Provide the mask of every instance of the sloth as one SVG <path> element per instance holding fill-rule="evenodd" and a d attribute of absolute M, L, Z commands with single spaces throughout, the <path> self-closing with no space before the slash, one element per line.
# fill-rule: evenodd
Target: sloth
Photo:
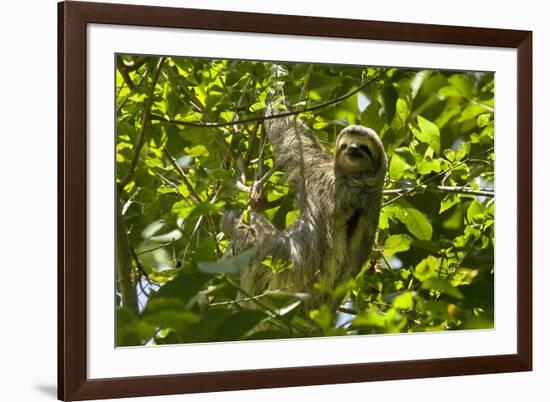
<path fill-rule="evenodd" d="M 241 270 L 240 277 L 241 286 L 246 296 L 240 295 L 240 299 L 248 299 L 252 296 L 260 296 L 268 291 L 278 291 L 308 293 L 304 303 L 306 309 L 318 308 L 322 303 L 328 303 L 335 309 L 341 301 L 332 299 L 327 289 L 334 289 L 340 284 L 357 275 L 370 256 L 378 226 L 384 181 L 388 162 L 382 142 L 375 131 L 364 126 L 352 125 L 345 128 L 337 135 L 334 158 L 323 147 L 312 131 L 295 118 L 281 117 L 264 121 L 264 128 L 273 147 L 275 160 L 284 171 L 289 184 L 296 192 L 296 201 L 301 213 L 294 223 L 284 230 L 278 230 L 260 214 L 251 212 L 249 224 L 243 223 L 242 214 L 236 211 L 227 212 L 221 221 L 222 230 L 231 240 L 230 248 L 242 250 L 253 246 L 255 253 L 250 264 Z M 289 264 L 289 268 L 277 272 L 261 263 L 268 257 Z M 251 306 L 250 301 L 243 301 L 243 305 Z"/>

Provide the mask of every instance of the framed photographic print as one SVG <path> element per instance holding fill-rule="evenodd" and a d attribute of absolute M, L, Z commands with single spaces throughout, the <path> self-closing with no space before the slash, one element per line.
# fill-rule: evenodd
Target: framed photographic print
<path fill-rule="evenodd" d="M 506 30 L 93 3 L 63 2 L 59 10 L 59 399 L 74 400 L 353 382 L 532 370 L 531 268 L 532 220 L 532 57 L 531 32 Z"/>

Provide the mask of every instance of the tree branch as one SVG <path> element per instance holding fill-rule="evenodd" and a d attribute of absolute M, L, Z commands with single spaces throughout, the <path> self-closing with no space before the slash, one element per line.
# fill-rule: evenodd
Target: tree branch
<path fill-rule="evenodd" d="M 258 121 L 263 121 L 295 115 L 331 106 L 340 102 L 354 95 L 379 78 L 379 75 L 377 75 L 367 80 L 358 87 L 347 94 L 341 96 L 325 102 L 296 110 L 270 115 L 261 115 L 242 119 L 237 121 L 219 122 L 211 122 L 203 123 L 191 122 L 163 117 L 155 114 L 151 114 L 151 119 L 173 124 L 185 126 L 212 128 L 224 127 L 237 124 L 241 124 Z"/>
<path fill-rule="evenodd" d="M 127 173 L 123 179 L 119 183 L 118 188 L 123 189 L 131 180 L 136 168 L 140 152 L 145 142 L 145 135 L 148 124 L 150 120 L 150 113 L 154 100 L 154 92 L 161 69 L 166 59 L 161 56 L 156 66 L 153 77 L 151 87 L 150 87 L 147 95 L 148 97 L 144 108 L 140 130 L 137 140 L 134 146 L 134 153 Z"/>
<path fill-rule="evenodd" d="M 118 287 L 121 295 L 122 306 L 129 309 L 138 314 L 138 301 L 133 268 L 131 250 L 124 221 L 122 214 L 122 206 L 119 199 L 117 203 L 116 232 L 116 266 Z"/>
<path fill-rule="evenodd" d="M 360 313 L 356 310 L 342 305 L 338 307 L 338 311 L 346 314 L 355 315 L 359 314 Z"/>
<path fill-rule="evenodd" d="M 382 208 L 410 194 L 416 191 L 437 178 L 446 174 L 457 167 L 465 164 L 470 161 L 470 157 L 460 162 L 452 164 L 449 168 L 427 179 L 415 186 L 407 190 L 401 194 L 397 196 L 382 204 Z M 471 157 L 475 158 L 488 152 L 494 150 L 494 146 L 489 148 Z"/>
<path fill-rule="evenodd" d="M 409 187 L 405 188 L 397 189 L 384 190 L 383 195 L 400 194 L 412 190 L 413 188 L 417 190 L 424 190 L 432 188 L 443 192 L 470 195 L 488 197 L 494 197 L 494 191 L 490 189 L 483 188 L 478 190 L 471 187 L 467 187 L 463 186 L 462 187 L 446 186 L 435 186 L 421 185 L 423 186 Z"/>
<path fill-rule="evenodd" d="M 251 161 L 255 143 L 256 142 L 257 134 L 261 122 L 257 121 L 251 131 L 250 129 L 250 134 L 248 144 L 248 148 L 243 161 L 245 168 L 247 168 Z"/>
<path fill-rule="evenodd" d="M 134 71 L 138 69 L 147 62 L 148 58 L 149 57 L 143 56 L 141 56 L 131 61 L 127 61 L 121 58 L 119 60 L 122 62 L 118 64 L 119 69 L 123 69 L 129 72 Z"/>

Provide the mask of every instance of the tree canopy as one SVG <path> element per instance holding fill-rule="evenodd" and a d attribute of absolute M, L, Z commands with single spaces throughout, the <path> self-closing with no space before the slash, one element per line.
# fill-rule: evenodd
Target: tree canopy
<path fill-rule="evenodd" d="M 275 62 L 118 55 L 116 77 L 117 281 L 116 307 L 117 311 L 116 342 L 117 346 L 216 341 L 492 328 L 494 311 L 494 73 Z M 274 163 L 272 149 L 263 129 L 267 93 L 275 80 L 283 83 L 287 115 L 294 115 L 312 128 L 321 142 L 332 154 L 335 137 L 348 124 L 362 124 L 378 131 L 390 160 L 375 250 L 358 277 L 327 291 L 343 303 L 337 313 L 324 306 L 302 314 L 300 306 L 305 295 L 285 291 L 271 292 L 256 299 L 255 307 L 244 309 L 235 301 L 239 288 L 238 271 L 250 261 L 249 251 L 232 258 L 222 258 L 229 242 L 220 229 L 220 217 L 230 208 L 261 213 L 280 230 L 290 225 L 301 213 L 295 208 L 293 189 L 288 186 L 280 166 Z M 265 264 L 276 270 L 290 268 L 266 259 Z"/>

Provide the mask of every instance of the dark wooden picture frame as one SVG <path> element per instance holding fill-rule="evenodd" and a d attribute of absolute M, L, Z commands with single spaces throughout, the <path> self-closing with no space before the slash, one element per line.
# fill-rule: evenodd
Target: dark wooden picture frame
<path fill-rule="evenodd" d="M 526 31 L 354 20 L 142 6 L 92 3 L 66 2 L 58 4 L 58 259 L 58 395 L 60 400 L 76 400 L 232 390 L 357 382 L 489 373 L 532 371 L 532 32 Z M 388 362 L 316 366 L 137 377 L 89 379 L 86 372 L 87 362 L 87 293 L 86 286 L 87 246 L 86 69 L 86 26 L 90 23 L 228 31 L 348 38 L 497 47 L 517 49 L 518 181 L 517 202 L 517 350 L 516 354 Z"/>

